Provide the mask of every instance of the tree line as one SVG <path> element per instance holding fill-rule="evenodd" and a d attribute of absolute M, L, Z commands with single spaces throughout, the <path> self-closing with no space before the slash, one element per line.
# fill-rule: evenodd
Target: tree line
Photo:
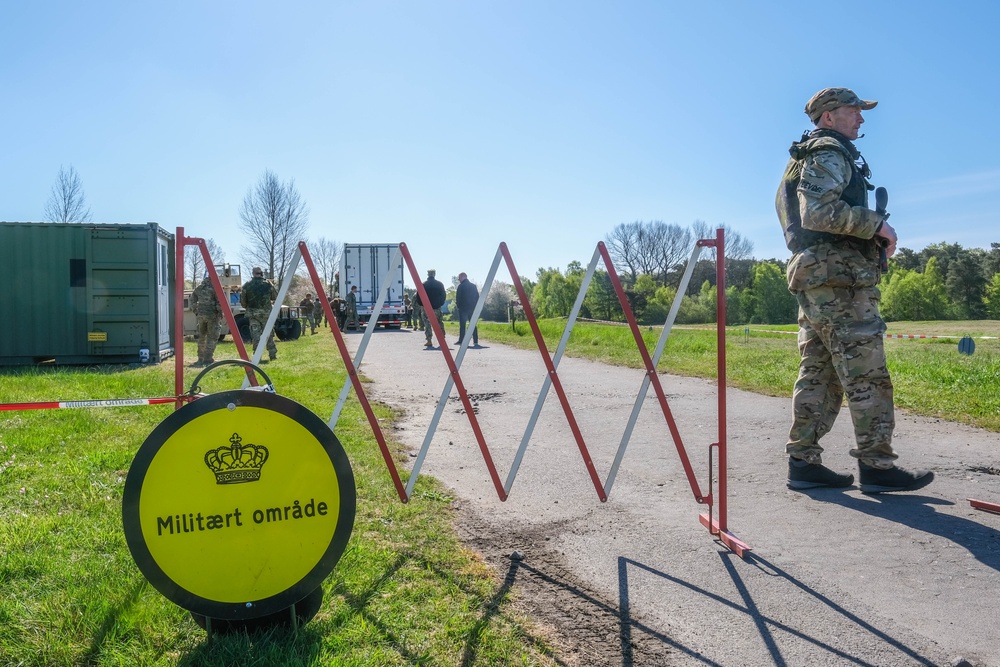
<path fill-rule="evenodd" d="M 1000 243 L 991 243 L 989 250 L 940 241 L 917 251 L 902 247 L 889 262 L 889 269 L 881 281 L 881 314 L 886 321 L 969 319 L 1000 319 Z M 641 324 L 663 323 L 671 306 L 696 239 L 715 238 L 715 228 L 700 219 L 688 227 L 656 220 L 619 223 L 604 239 L 633 313 Z M 283 280 L 299 241 L 307 237 L 309 211 L 293 180 L 283 181 L 268 169 L 247 192 L 239 209 L 239 228 L 246 242 L 240 252 L 245 263 L 262 266 L 277 282 Z M 789 324 L 797 320 L 797 305 L 785 282 L 786 262 L 778 259 L 753 260 L 753 243 L 734 230 L 726 229 L 726 278 L 727 324 Z M 535 313 L 542 318 L 568 316 L 587 271 L 575 260 L 564 269 L 538 268 L 535 281 L 521 277 Z M 696 266 L 677 315 L 677 323 L 707 323 L 715 321 L 717 290 L 713 249 Z M 44 210 L 46 220 L 54 222 L 90 222 L 91 214 L 79 175 L 72 165 L 61 167 Z M 581 308 L 580 317 L 613 321 L 624 320 L 607 271 L 599 268 L 594 275 Z M 325 284 L 333 285 L 343 244 L 322 237 L 310 243 L 310 254 Z M 487 296 L 482 318 L 490 320 L 505 320 L 515 293 L 511 284 L 496 282 Z M 185 276 L 196 283 L 206 271 L 201 253 L 193 246 L 185 249 Z M 223 263 L 226 255 L 214 239 L 205 239 L 213 264 Z"/>
<path fill-rule="evenodd" d="M 991 243 L 990 249 L 964 248 L 958 243 L 940 242 L 917 251 L 902 247 L 892 259 L 880 286 L 882 294 L 881 314 L 886 321 L 981 319 L 1000 319 L 1000 243 Z M 690 228 L 641 221 L 619 225 L 605 239 L 630 307 L 641 325 L 663 324 L 674 300 L 695 239 L 714 237 L 714 231 L 699 220 Z M 797 303 L 788 290 L 785 276 L 786 260 L 751 258 L 752 244 L 737 233 L 727 229 L 726 276 L 727 324 L 788 324 L 797 321 Z M 575 260 L 564 269 L 540 268 L 530 290 L 532 308 L 539 317 L 563 317 L 569 314 L 585 275 L 585 268 Z M 714 256 L 699 260 L 678 311 L 677 323 L 711 323 L 716 321 L 717 292 Z M 611 321 L 625 320 L 606 269 L 596 270 L 580 310 L 580 317 Z"/>

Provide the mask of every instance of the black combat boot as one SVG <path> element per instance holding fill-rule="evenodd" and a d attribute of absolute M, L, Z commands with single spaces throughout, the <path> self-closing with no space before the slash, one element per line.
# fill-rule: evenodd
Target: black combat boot
<path fill-rule="evenodd" d="M 811 464 L 803 460 L 790 457 L 788 461 L 788 478 L 787 485 L 789 489 L 798 490 L 826 487 L 839 488 L 850 487 L 854 482 L 854 476 L 850 474 L 840 474 L 833 471 L 820 464 Z"/>
<path fill-rule="evenodd" d="M 896 466 L 886 469 L 881 469 L 859 462 L 860 476 L 860 490 L 867 494 L 917 490 L 926 486 L 934 480 L 934 473 L 927 470 L 908 471 Z"/>

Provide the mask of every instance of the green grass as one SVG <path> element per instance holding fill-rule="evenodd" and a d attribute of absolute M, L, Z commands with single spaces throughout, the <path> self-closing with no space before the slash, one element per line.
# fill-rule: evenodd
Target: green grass
<path fill-rule="evenodd" d="M 348 549 L 324 585 L 324 603 L 318 615 L 295 635 L 279 630 L 264 634 L 221 636 L 211 643 L 188 615 L 147 584 L 130 557 L 121 528 L 121 492 L 133 455 L 153 428 L 172 411 L 170 406 L 0 412 L 0 665 L 557 665 L 545 635 L 517 613 L 504 583 L 458 540 L 451 526 L 452 505 L 445 488 L 426 476 L 417 481 L 413 502 L 401 504 L 363 414 L 352 399 L 336 431 L 352 462 L 358 491 L 358 514 Z M 1000 431 L 1000 344 L 979 339 L 974 357 L 959 356 L 956 339 L 892 340 L 885 342 L 900 408 Z M 3 402 L 151 397 L 173 395 L 171 361 L 156 366 L 0 369 L 0 396 Z M 795 335 L 767 332 L 795 327 L 730 328 L 727 345 L 729 385 L 776 396 L 789 396 L 798 368 Z M 326 334 L 279 345 L 279 360 L 264 367 L 280 393 L 300 402 L 324 418 L 332 412 L 344 375 L 331 338 Z M 708 378 L 716 378 L 715 329 L 686 327 L 674 330 L 660 364 L 661 371 Z M 640 357 L 627 327 L 581 323 L 571 337 L 567 354 L 638 367 Z M 996 335 L 997 322 L 938 323 L 894 323 L 889 330 L 901 333 Z M 483 323 L 480 327 L 482 338 L 530 349 L 535 345 L 527 325 Z M 243 374 L 233 366 L 210 373 L 201 384 L 206 393 L 237 388 Z M 564 320 L 541 322 L 550 353 L 556 349 Z M 645 343 L 652 350 L 660 330 L 643 328 Z M 233 345 L 221 344 L 216 357 L 236 357 Z M 379 420 L 392 421 L 392 412 L 379 407 Z M 187 359 L 195 358 L 194 344 L 188 343 Z M 195 375 L 187 368 L 186 383 Z"/>
<path fill-rule="evenodd" d="M 336 431 L 352 463 L 358 492 L 358 514 L 347 550 L 324 586 L 324 603 L 318 615 L 295 635 L 282 629 L 259 634 L 218 635 L 210 644 L 189 615 L 147 584 L 131 558 L 120 526 L 123 483 L 135 452 L 153 428 L 173 410 L 171 406 L 20 411 L 0 411 L 0 629 L 0 665 L 550 665 L 556 663 L 545 637 L 513 609 L 513 601 L 499 577 L 458 541 L 451 524 L 451 498 L 432 478 L 422 477 L 415 486 L 413 502 L 401 504 L 362 411 L 352 399 Z M 0 395 L 5 402 L 173 396 L 172 360 L 156 366 L 125 369 L 119 367 L 0 369 Z M 344 374 L 328 334 L 279 345 L 279 360 L 264 367 L 280 393 L 300 402 L 325 419 L 331 414 Z M 229 366 L 207 376 L 201 384 L 206 393 L 238 388 L 242 373 Z M 235 357 L 235 348 L 229 343 L 220 346 L 216 357 Z M 389 422 L 393 414 L 379 407 L 379 419 Z M 187 360 L 197 357 L 193 346 L 188 343 Z M 187 369 L 187 383 L 195 373 Z"/>
<path fill-rule="evenodd" d="M 1000 432 L 1000 340 L 976 340 L 976 354 L 966 357 L 957 352 L 958 338 L 933 339 L 886 339 L 887 361 L 894 384 L 896 406 L 916 414 L 942 418 Z M 755 325 L 727 328 L 727 385 L 771 396 L 790 396 L 797 375 L 799 359 L 794 325 Z M 674 327 L 658 366 L 659 371 L 717 380 L 716 334 L 714 326 Z M 578 323 L 570 336 L 566 354 L 631 367 L 641 367 L 641 359 L 630 329 L 623 325 Z M 968 321 L 964 322 L 890 322 L 888 332 L 899 334 L 997 336 L 1000 332 L 1000 321 Z M 535 342 L 528 324 L 522 321 L 515 324 L 484 323 L 479 326 L 482 337 L 527 349 L 535 349 Z M 554 354 L 565 325 L 565 319 L 541 320 L 539 325 L 550 354 Z M 659 327 L 641 327 L 644 340 L 651 355 L 661 331 Z"/>

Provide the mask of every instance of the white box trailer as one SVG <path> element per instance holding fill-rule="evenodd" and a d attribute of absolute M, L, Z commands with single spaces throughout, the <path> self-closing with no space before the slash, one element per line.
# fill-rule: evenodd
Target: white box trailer
<path fill-rule="evenodd" d="M 339 295 L 342 304 L 346 305 L 347 296 L 353 286 L 357 286 L 357 305 L 359 321 L 362 326 L 367 325 L 382 287 L 382 281 L 389 275 L 388 292 L 378 319 L 378 324 L 388 328 L 401 328 L 405 317 L 404 294 L 404 268 L 401 256 L 396 265 L 389 266 L 398 249 L 398 244 L 349 244 L 345 242 L 340 265 Z"/>

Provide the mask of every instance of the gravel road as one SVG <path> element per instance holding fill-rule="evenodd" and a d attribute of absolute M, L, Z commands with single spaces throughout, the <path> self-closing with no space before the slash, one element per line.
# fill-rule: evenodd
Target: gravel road
<path fill-rule="evenodd" d="M 790 400 L 728 390 L 729 461 L 729 530 L 754 549 L 744 561 L 710 536 L 697 519 L 706 506 L 697 504 L 651 390 L 607 502 L 601 503 L 554 393 L 550 392 L 506 503 L 499 500 L 457 393 L 452 392 L 420 473 L 438 478 L 452 490 L 460 534 L 512 586 L 521 603 L 559 647 L 559 662 L 566 665 L 952 665 L 961 656 L 974 666 L 1000 666 L 1000 516 L 971 509 L 967 497 L 1000 503 L 1000 436 L 944 421 L 898 414 L 895 442 L 902 466 L 932 468 L 938 477 L 932 485 L 915 493 L 867 496 L 856 489 L 795 492 L 786 489 L 783 447 L 790 418 Z M 467 351 L 461 373 L 500 475 L 505 481 L 546 372 L 539 354 L 481 341 L 485 347 Z M 395 436 L 416 454 L 449 372 L 440 349 L 424 350 L 420 333 L 381 331 L 374 334 L 361 367 L 371 397 L 403 411 Z M 601 479 L 606 479 L 642 378 L 643 372 L 565 357 L 558 371 Z M 708 445 L 717 440 L 715 383 L 665 374 L 660 378 L 703 491 L 708 489 Z M 826 463 L 836 470 L 852 470 L 850 421 L 846 408 L 826 440 Z M 348 345 L 355 351 L 362 335 L 351 334 Z"/>

